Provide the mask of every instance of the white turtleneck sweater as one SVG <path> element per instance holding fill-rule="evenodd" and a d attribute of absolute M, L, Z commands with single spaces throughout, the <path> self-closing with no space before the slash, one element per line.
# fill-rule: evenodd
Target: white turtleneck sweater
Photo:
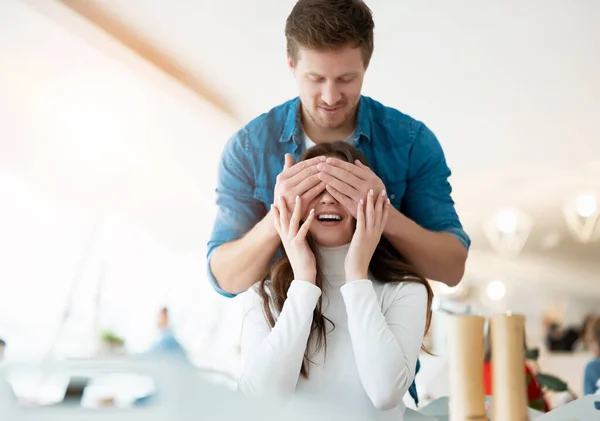
<path fill-rule="evenodd" d="M 402 399 L 412 382 L 424 334 L 427 309 L 427 293 L 424 286 L 415 282 L 385 283 L 367 279 L 345 282 L 344 261 L 349 248 L 348 244 L 340 247 L 320 249 L 323 270 L 326 280 L 323 291 L 311 283 L 301 280 L 294 280 L 289 287 L 287 299 L 273 329 L 269 326 L 262 308 L 262 301 L 255 286 L 245 293 L 241 345 L 243 369 L 239 384 L 242 391 L 249 396 L 289 399 L 293 402 L 330 402 L 352 407 L 372 420 L 402 420 L 405 409 Z M 309 378 L 305 379 L 299 375 L 311 326 L 313 313 L 319 297 L 323 294 L 323 314 L 336 325 L 332 332 L 327 322 L 327 350 L 321 349 L 309 366 Z"/>

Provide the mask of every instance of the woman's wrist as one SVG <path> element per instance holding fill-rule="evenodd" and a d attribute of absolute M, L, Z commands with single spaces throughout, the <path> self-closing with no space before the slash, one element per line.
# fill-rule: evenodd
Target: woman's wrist
<path fill-rule="evenodd" d="M 368 270 L 356 269 L 345 270 L 346 276 L 346 283 L 364 279 L 368 279 Z"/>
<path fill-rule="evenodd" d="M 294 279 L 308 282 L 314 284 L 316 283 L 316 272 L 312 273 L 313 272 L 294 272 Z"/>

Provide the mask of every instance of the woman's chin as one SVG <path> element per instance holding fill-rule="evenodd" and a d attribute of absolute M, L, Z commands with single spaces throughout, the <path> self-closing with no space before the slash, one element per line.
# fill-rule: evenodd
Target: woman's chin
<path fill-rule="evenodd" d="M 317 244 L 322 247 L 337 247 L 342 246 L 350 242 L 351 240 L 352 239 L 341 238 L 343 237 L 331 238 L 318 238 L 318 237 L 315 239 Z"/>

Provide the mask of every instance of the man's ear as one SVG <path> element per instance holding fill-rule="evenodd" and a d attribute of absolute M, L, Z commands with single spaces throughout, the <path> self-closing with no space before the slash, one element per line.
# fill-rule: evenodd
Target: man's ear
<path fill-rule="evenodd" d="M 287 57 L 288 67 L 292 73 L 294 73 L 295 67 L 295 66 L 294 62 L 289 54 L 285 57 Z"/>

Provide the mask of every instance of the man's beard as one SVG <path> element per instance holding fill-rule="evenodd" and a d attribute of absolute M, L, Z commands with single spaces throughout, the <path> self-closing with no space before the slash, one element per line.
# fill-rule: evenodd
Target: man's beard
<path fill-rule="evenodd" d="M 311 119 L 318 127 L 330 129 L 338 129 L 344 126 L 348 121 L 351 117 L 351 113 L 348 109 L 348 104 L 345 104 L 342 108 L 334 118 L 330 118 L 323 114 L 320 107 L 313 108 L 308 114 Z"/>

